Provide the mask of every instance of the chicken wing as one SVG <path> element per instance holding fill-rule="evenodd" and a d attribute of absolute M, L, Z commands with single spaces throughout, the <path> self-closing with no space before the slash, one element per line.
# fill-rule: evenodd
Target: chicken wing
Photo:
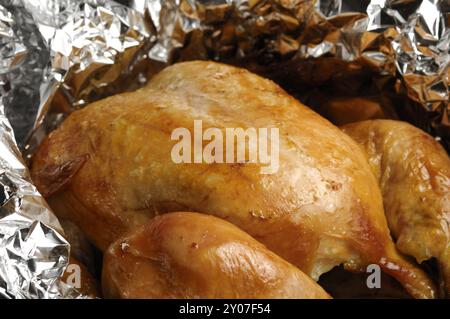
<path fill-rule="evenodd" d="M 320 106 L 315 109 L 320 114 L 336 125 L 341 125 L 371 119 L 387 118 L 388 116 L 387 112 L 381 107 L 379 99 L 372 97 L 339 97 L 329 99 Z"/>
<path fill-rule="evenodd" d="M 154 77 L 146 87 L 134 92 L 117 95 L 94 103 L 70 115 L 43 143 L 35 155 L 32 166 L 32 176 L 38 188 L 48 199 L 56 213 L 77 223 L 96 245 L 103 250 L 120 236 L 158 214 L 176 211 L 194 211 L 218 216 L 235 224 L 283 258 L 295 265 L 315 279 L 340 263 L 350 270 L 364 271 L 368 264 L 374 263 L 401 282 L 414 297 L 435 297 L 435 288 L 426 275 L 398 254 L 390 236 L 382 205 L 381 193 L 364 154 L 356 142 L 326 120 L 290 96 L 274 83 L 242 69 L 212 62 L 196 61 L 171 65 Z M 175 128 L 185 128 L 193 133 L 194 120 L 202 120 L 203 129 L 214 128 L 222 132 L 229 128 L 279 128 L 279 170 L 272 174 L 261 174 L 261 169 L 267 165 L 258 162 L 220 163 L 175 163 L 170 154 L 176 142 L 170 139 Z"/>
<path fill-rule="evenodd" d="M 417 128 L 404 122 L 388 120 L 375 120 L 356 123 L 341 127 L 344 131 L 361 144 L 368 156 L 372 169 L 379 181 L 383 195 L 385 211 L 389 225 L 393 235 L 397 239 L 396 244 L 400 251 L 416 258 L 418 262 L 422 262 L 433 257 L 437 259 L 441 267 L 446 285 L 447 294 L 450 294 L 450 159 L 447 153 L 441 145 L 429 135 Z"/>
<path fill-rule="evenodd" d="M 316 283 L 297 268 L 280 258 L 246 233 L 225 220 L 203 214 L 178 212 L 157 216 L 141 227 L 112 244 L 105 253 L 102 283 L 105 297 L 122 298 L 282 298 L 318 299 L 329 298 L 328 294 Z"/>

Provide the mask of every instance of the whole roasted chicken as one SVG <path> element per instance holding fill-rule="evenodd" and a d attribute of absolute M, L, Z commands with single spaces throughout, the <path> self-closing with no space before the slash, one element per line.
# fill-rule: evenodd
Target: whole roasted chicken
<path fill-rule="evenodd" d="M 102 284 L 105 297 L 124 298 L 276 298 L 324 299 L 330 297 L 319 285 L 298 269 L 270 251 L 253 238 L 232 224 L 216 217 L 190 212 L 177 212 L 155 217 L 143 226 L 138 228 L 112 244 L 105 253 Z"/>
<path fill-rule="evenodd" d="M 383 209 L 381 193 L 364 153 L 352 139 L 326 120 L 294 99 L 272 82 L 242 69 L 212 62 L 195 61 L 176 64 L 165 69 L 153 78 L 147 86 L 132 93 L 119 94 L 94 103 L 72 114 L 43 142 L 33 159 L 32 176 L 39 190 L 46 196 L 56 213 L 77 223 L 96 245 L 103 250 L 122 235 L 157 215 L 177 211 L 193 211 L 218 216 L 238 226 L 273 251 L 315 279 L 341 263 L 347 270 L 364 271 L 368 265 L 374 263 L 401 282 L 412 296 L 426 298 L 435 297 L 435 288 L 427 276 L 398 253 L 390 236 Z M 232 144 L 235 151 L 244 145 L 236 140 L 223 148 L 217 147 L 213 162 L 197 157 L 196 148 L 207 149 L 210 142 L 224 136 L 228 128 L 278 129 L 278 134 L 266 134 L 275 160 L 270 171 L 265 171 L 268 162 L 246 156 L 245 162 L 224 155 Z M 181 155 L 191 158 L 192 164 L 173 157 L 175 147 L 181 141 L 173 140 L 176 129 L 193 133 L 192 148 Z M 199 140 L 194 131 L 199 120 L 204 134 Z M 252 153 L 251 143 L 246 143 L 245 154 Z"/>
<path fill-rule="evenodd" d="M 379 181 L 383 196 L 386 216 L 397 246 L 400 251 L 416 258 L 419 263 L 432 258 L 437 258 L 444 280 L 446 293 L 450 296 L 450 158 L 442 146 L 433 138 L 419 129 L 404 122 L 388 120 L 372 120 L 346 125 L 341 128 L 359 143 L 366 152 L 373 171 Z"/>

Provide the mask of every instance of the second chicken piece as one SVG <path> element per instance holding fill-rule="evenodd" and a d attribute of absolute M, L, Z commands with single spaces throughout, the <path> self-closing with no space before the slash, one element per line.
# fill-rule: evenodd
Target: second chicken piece
<path fill-rule="evenodd" d="M 125 298 L 283 298 L 317 299 L 329 298 L 328 294 L 310 278 L 295 267 L 268 250 L 261 244 L 234 225 L 215 217 L 196 213 L 180 212 L 158 216 L 114 243 L 106 252 L 104 260 L 103 279 L 103 289 L 106 297 Z"/>

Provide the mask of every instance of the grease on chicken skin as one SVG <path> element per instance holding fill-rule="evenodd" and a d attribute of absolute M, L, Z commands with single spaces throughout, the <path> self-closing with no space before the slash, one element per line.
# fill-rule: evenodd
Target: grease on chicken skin
<path fill-rule="evenodd" d="M 397 240 L 396 244 L 399 250 L 408 255 L 415 257 L 419 263 L 434 257 L 438 260 L 446 283 L 446 292 L 450 295 L 450 159 L 444 148 L 433 138 L 421 130 L 407 123 L 389 120 L 371 120 L 347 125 L 342 127 L 343 131 L 356 140 L 363 148 L 367 155 L 373 171 L 378 179 L 382 191 L 386 216 L 393 235 Z"/>
<path fill-rule="evenodd" d="M 426 275 L 398 254 L 391 239 L 383 211 L 381 193 L 363 152 L 353 140 L 329 122 L 290 96 L 274 83 L 242 69 L 212 62 L 197 61 L 181 63 L 168 67 L 154 77 L 146 87 L 132 93 L 120 94 L 94 103 L 72 114 L 44 142 L 33 158 L 32 173 L 34 181 L 58 215 L 75 221 L 99 248 L 104 249 L 121 235 L 159 214 L 176 211 L 194 211 L 218 216 L 235 224 L 276 253 L 315 279 L 341 263 L 349 270 L 364 271 L 368 264 L 375 263 L 398 280 L 415 297 L 435 297 L 435 288 Z M 227 128 L 279 128 L 279 171 L 273 174 L 260 174 L 261 164 L 175 164 L 171 158 L 171 150 L 175 142 L 170 140 L 171 132 L 178 127 L 192 129 L 194 120 L 202 120 L 204 130 L 213 126 L 223 131 Z"/>
<path fill-rule="evenodd" d="M 179 212 L 158 216 L 111 245 L 105 253 L 103 273 L 103 289 L 105 297 L 120 298 L 285 298 L 316 299 L 330 298 L 328 294 L 316 283 L 297 268 L 280 258 L 250 236 L 227 221 L 204 214 Z"/>

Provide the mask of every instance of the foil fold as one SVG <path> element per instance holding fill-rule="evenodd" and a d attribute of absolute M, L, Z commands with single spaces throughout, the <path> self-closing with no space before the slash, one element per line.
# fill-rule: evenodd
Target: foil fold
<path fill-rule="evenodd" d="M 60 235 L 61 227 L 58 221 L 48 207 L 45 201 L 30 181 L 28 171 L 16 143 L 13 130 L 4 113 L 3 99 L 11 92 L 11 72 L 20 65 L 23 60 L 26 50 L 19 37 L 14 33 L 12 14 L 4 7 L 0 5 L 0 61 L 1 59 L 0 74 L 1 87 L 0 94 L 0 297 L 17 299 L 30 298 L 51 298 L 82 297 L 75 289 L 59 281 L 60 277 L 64 272 L 67 265 L 70 248 L 66 240 Z"/>

